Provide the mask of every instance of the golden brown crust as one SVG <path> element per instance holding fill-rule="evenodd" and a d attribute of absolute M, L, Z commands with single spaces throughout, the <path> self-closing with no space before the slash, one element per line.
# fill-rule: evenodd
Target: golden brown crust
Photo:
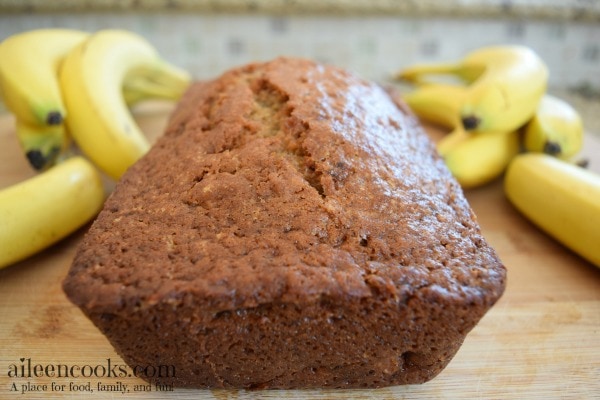
<path fill-rule="evenodd" d="M 485 243 L 473 214 L 459 188 L 419 125 L 386 91 L 343 70 L 300 59 L 281 58 L 264 64 L 253 64 L 227 72 L 216 80 L 194 84 L 175 111 L 164 136 L 123 178 L 81 245 L 64 285 L 65 292 L 107 336 L 126 362 L 176 364 L 178 385 L 201 387 L 369 387 L 422 382 L 432 378 L 449 362 L 467 334 L 504 291 L 505 270 L 493 250 Z"/>

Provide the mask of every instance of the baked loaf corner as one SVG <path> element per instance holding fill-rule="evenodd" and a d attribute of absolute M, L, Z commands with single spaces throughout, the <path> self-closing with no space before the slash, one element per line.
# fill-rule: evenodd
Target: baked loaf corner
<path fill-rule="evenodd" d="M 233 69 L 214 80 L 193 84 L 174 112 L 164 135 L 149 152 L 124 175 L 80 245 L 62 288 L 103 333 L 128 365 L 172 366 L 172 376 L 147 376 L 147 380 L 191 387 L 262 388 L 373 387 L 425 382 L 438 374 L 456 353 L 467 334 L 500 297 L 505 287 L 506 271 L 493 249 L 484 240 L 474 215 L 460 189 L 413 115 L 387 91 L 342 69 L 296 58 L 282 58 Z"/>

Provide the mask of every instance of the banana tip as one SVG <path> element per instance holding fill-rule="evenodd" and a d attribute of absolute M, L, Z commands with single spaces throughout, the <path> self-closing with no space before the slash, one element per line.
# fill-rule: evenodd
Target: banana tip
<path fill-rule="evenodd" d="M 30 164 L 36 171 L 40 171 L 44 169 L 47 164 L 48 160 L 47 159 L 40 150 L 29 150 L 26 154 L 26 156 Z"/>
<path fill-rule="evenodd" d="M 46 123 L 49 125 L 60 125 L 63 121 L 63 116 L 61 112 L 59 111 L 52 111 L 47 114 L 46 119 Z"/>
<path fill-rule="evenodd" d="M 554 156 L 559 156 L 562 151 L 560 144 L 556 142 L 550 141 L 546 141 L 543 148 L 544 153 Z"/>
<path fill-rule="evenodd" d="M 478 128 L 481 123 L 481 119 L 479 117 L 472 115 L 468 116 L 466 116 L 461 119 L 462 124 L 465 130 L 469 131 L 470 130 L 474 130 Z"/>

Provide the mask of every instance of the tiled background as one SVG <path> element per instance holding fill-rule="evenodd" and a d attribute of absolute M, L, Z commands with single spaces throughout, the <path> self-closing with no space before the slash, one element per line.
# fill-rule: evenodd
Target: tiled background
<path fill-rule="evenodd" d="M 258 60 L 265 60 L 281 55 L 303 56 L 349 68 L 366 77 L 383 82 L 389 80 L 392 73 L 412 63 L 454 60 L 474 48 L 486 45 L 504 43 L 522 43 L 534 48 L 549 65 L 551 90 L 570 101 L 586 116 L 586 128 L 594 133 L 600 134 L 600 23 L 593 18 L 546 18 L 498 17 L 470 15 L 426 15 L 394 13 L 387 15 L 381 13 L 347 14 L 331 13 L 299 13 L 289 14 L 261 12 L 203 12 L 196 10 L 143 10 L 139 11 L 107 9 L 80 12 L 62 10 L 30 13 L 4 12 L 0 6 L 0 41 L 16 32 L 43 27 L 68 27 L 92 31 L 109 27 L 122 28 L 138 32 L 148 38 L 168 60 L 188 70 L 198 79 L 213 77 L 230 67 Z"/>
<path fill-rule="evenodd" d="M 210 77 L 232 66 L 255 60 L 264 60 L 280 55 L 303 56 L 337 64 L 355 70 L 366 77 L 384 81 L 397 69 L 415 62 L 455 59 L 466 52 L 479 46 L 501 43 L 522 43 L 534 47 L 549 65 L 551 71 L 550 84 L 556 88 L 588 87 L 600 91 L 600 24 L 592 22 L 572 22 L 551 20 L 485 19 L 442 17 L 362 16 L 308 15 L 280 16 L 274 15 L 151 13 L 104 13 L 74 14 L 17 14 L 0 16 L 0 39 L 22 30 L 50 26 L 72 27 L 92 31 L 107 27 L 119 27 L 139 32 L 151 40 L 165 57 L 190 71 L 198 78 Z"/>

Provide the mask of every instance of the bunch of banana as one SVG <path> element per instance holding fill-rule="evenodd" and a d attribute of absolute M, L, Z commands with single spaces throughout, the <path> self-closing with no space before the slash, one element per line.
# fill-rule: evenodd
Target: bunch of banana
<path fill-rule="evenodd" d="M 398 78 L 414 83 L 427 82 L 427 76 L 439 74 L 451 75 L 463 80 L 466 85 L 466 92 L 459 111 L 459 116 L 465 131 L 515 131 L 532 117 L 547 87 L 548 75 L 547 67 L 537 54 L 527 47 L 515 45 L 512 46 L 493 46 L 481 48 L 470 53 L 459 62 L 418 65 L 405 69 L 397 74 Z"/>
<path fill-rule="evenodd" d="M 438 83 L 424 83 L 402 97 L 419 118 L 451 131 L 437 143 L 437 150 L 445 160 L 447 166 L 463 188 L 471 188 L 483 185 L 497 178 L 504 172 L 510 161 L 520 150 L 519 136 L 517 131 L 507 132 L 502 131 L 490 132 L 468 132 L 463 129 L 459 114 L 460 109 L 468 89 L 462 85 Z"/>
<path fill-rule="evenodd" d="M 100 169 L 116 180 L 149 149 L 148 142 L 134 120 L 128 108 L 123 92 L 126 81 L 130 82 L 130 88 L 142 86 L 149 91 L 163 93 L 165 97 L 179 98 L 189 83 L 189 76 L 184 72 L 165 62 L 153 47 L 143 38 L 131 32 L 119 30 L 103 30 L 94 34 L 83 43 L 71 51 L 64 60 L 60 73 L 60 82 L 66 106 L 70 113 L 66 121 L 69 130 L 78 146 Z M 135 101 L 135 97 L 130 97 L 128 101 Z"/>
<path fill-rule="evenodd" d="M 30 163 L 40 174 L 26 181 L 0 191 L 0 268 L 21 260 L 58 241 L 94 217 L 101 207 L 105 195 L 99 172 L 87 159 L 69 154 L 72 138 L 85 155 L 107 174 L 116 179 L 149 148 L 148 144 L 131 116 L 130 108 L 139 102 L 151 98 L 178 100 L 191 81 L 188 74 L 162 60 L 154 48 L 140 36 L 122 30 L 105 30 L 92 34 L 67 29 L 41 29 L 11 36 L 0 44 L 0 92 L 7 107 L 16 117 L 16 134 Z"/>
<path fill-rule="evenodd" d="M 527 153 L 516 156 L 507 169 L 504 181 L 505 193 L 510 202 L 524 215 L 543 230 L 600 268 L 600 175 L 555 157 L 541 153 Z"/>
<path fill-rule="evenodd" d="M 438 125 L 451 131 L 437 145 L 438 150 L 459 182 L 466 188 L 482 185 L 499 177 L 505 170 L 514 156 L 522 150 L 530 152 L 543 152 L 566 160 L 581 150 L 583 134 L 581 119 L 576 111 L 567 103 L 545 92 L 548 73 L 544 63 L 529 49 L 519 46 L 495 46 L 474 51 L 458 63 L 415 65 L 399 72 L 396 77 L 415 84 L 416 88 L 403 96 L 404 100 L 420 118 Z M 431 74 L 460 79 L 458 83 L 447 83 L 431 80 Z"/>
<path fill-rule="evenodd" d="M 83 74 L 90 80 L 105 76 L 87 89 L 102 109 L 124 104 L 121 114 L 140 101 L 152 98 L 178 100 L 190 80 L 185 72 L 160 60 L 155 50 L 139 36 L 125 31 L 105 30 L 92 35 L 82 31 L 66 29 L 38 29 L 14 35 L 0 43 L 0 92 L 8 110 L 12 112 L 17 120 L 16 131 L 19 141 L 31 165 L 37 170 L 43 170 L 53 165 L 67 154 L 71 144 L 72 125 L 77 125 L 80 129 L 75 133 L 81 133 L 81 124 L 69 122 L 68 114 L 80 112 L 82 105 L 68 106 L 64 87 L 58 79 L 67 58 L 74 52 L 96 42 L 99 35 L 112 37 L 102 51 L 92 50 L 99 59 L 120 49 L 121 58 L 132 47 L 143 47 L 146 55 L 152 54 L 142 61 L 134 50 L 127 60 L 107 57 L 99 66 L 88 63 Z M 98 90 L 103 85 L 110 85 L 124 100 L 115 101 L 113 97 L 100 97 L 107 89 Z M 120 135 L 124 137 L 130 134 L 122 129 L 112 133 L 115 137 Z M 120 78 L 118 72 L 126 68 L 126 74 Z M 86 132 L 95 121 L 90 119 Z M 117 155 L 107 163 L 115 162 L 115 158 L 123 159 Z M 75 135 L 79 138 L 87 135 Z M 112 177 L 119 177 L 114 172 Z M 126 159 L 132 159 L 130 154 Z M 81 66 L 74 69 L 81 70 Z"/>
<path fill-rule="evenodd" d="M 58 72 L 63 58 L 77 45 L 85 41 L 89 35 L 81 31 L 65 29 L 38 29 L 14 35 L 0 43 L 0 91 L 7 109 L 14 115 L 17 121 L 16 128 L 17 136 L 31 165 L 37 170 L 42 170 L 54 164 L 59 156 L 68 148 L 70 142 L 64 123 L 67 114 L 58 81 Z"/>
<path fill-rule="evenodd" d="M 83 157 L 74 156 L 40 174 L 0 191 L 0 243 L 2 243 L 0 254 L 0 269 L 32 255 L 65 237 L 82 226 L 97 214 L 103 203 L 105 195 L 100 175 L 94 166 Z"/>

